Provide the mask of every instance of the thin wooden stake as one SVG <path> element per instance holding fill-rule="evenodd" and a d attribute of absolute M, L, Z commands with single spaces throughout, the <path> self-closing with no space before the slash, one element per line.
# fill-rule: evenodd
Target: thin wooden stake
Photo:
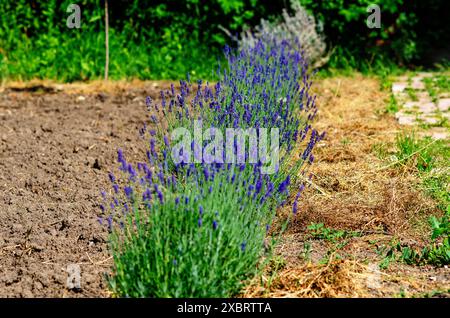
<path fill-rule="evenodd" d="M 109 66 L 109 26 L 108 7 L 108 0 L 105 0 L 105 46 L 106 52 L 105 67 L 105 71 L 104 78 L 106 82 L 108 80 Z"/>

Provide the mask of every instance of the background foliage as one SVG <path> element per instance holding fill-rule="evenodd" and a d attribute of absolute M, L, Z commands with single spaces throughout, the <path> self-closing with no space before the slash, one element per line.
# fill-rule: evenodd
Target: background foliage
<path fill-rule="evenodd" d="M 290 6 L 288 0 L 271 1 L 267 0 L 216 0 L 212 1 L 186 0 L 147 1 L 143 0 L 109 0 L 110 26 L 110 77 L 117 79 L 133 77 L 144 79 L 177 78 L 189 72 L 196 77 L 214 78 L 210 70 L 222 58 L 221 47 L 231 40 L 220 30 L 219 25 L 237 33 L 244 28 L 258 24 L 261 18 L 276 19 L 284 7 Z M 103 75 L 104 59 L 104 2 L 93 0 L 50 0 L 46 1 L 28 0 L 5 0 L 0 2 L 0 73 L 2 78 L 27 79 L 38 77 L 69 81 L 99 78 Z M 299 0 L 303 5 L 325 24 L 325 32 L 330 46 L 334 51 L 329 67 L 362 69 L 381 60 L 401 64 L 418 63 L 427 53 L 426 49 L 445 47 L 449 42 L 449 28 L 444 23 L 444 14 L 450 10 L 446 0 L 417 1 L 387 0 L 380 3 L 382 14 L 382 29 L 370 29 L 366 27 L 367 5 L 376 2 L 371 0 L 333 0 L 325 1 Z M 74 2 L 81 6 L 81 29 L 70 29 L 66 27 L 66 20 L 70 13 L 66 12 L 68 5 Z"/>

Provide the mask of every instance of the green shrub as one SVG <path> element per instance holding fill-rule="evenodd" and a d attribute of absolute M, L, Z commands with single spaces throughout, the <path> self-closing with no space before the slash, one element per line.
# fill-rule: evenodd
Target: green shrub
<path fill-rule="evenodd" d="M 441 23 L 445 20 L 444 13 L 444 0 L 418 1 L 389 0 L 385 1 L 360 0 L 356 1 L 331 0 L 327 1 L 300 0 L 303 6 L 310 10 L 319 19 L 324 22 L 326 36 L 336 48 L 335 56 L 330 61 L 330 66 L 340 68 L 349 66 L 360 68 L 365 68 L 376 60 L 392 60 L 404 64 L 415 62 L 422 57 L 430 47 L 444 47 L 449 41 L 449 30 Z M 379 4 L 381 11 L 381 29 L 375 28 L 371 29 L 366 26 L 366 21 L 368 16 L 367 7 L 372 4 Z"/>

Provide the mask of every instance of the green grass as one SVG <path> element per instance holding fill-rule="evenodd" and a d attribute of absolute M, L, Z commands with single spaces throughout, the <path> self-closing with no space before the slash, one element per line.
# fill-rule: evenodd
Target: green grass
<path fill-rule="evenodd" d="M 396 144 L 397 149 L 396 156 L 399 165 L 411 165 L 416 168 L 422 181 L 422 186 L 425 191 L 438 202 L 438 207 L 444 212 L 450 203 L 449 187 L 450 185 L 449 169 L 450 163 L 450 148 L 447 141 L 443 140 L 433 140 L 428 137 L 422 139 L 418 139 L 412 134 L 407 135 L 400 135 L 397 137 Z"/>
<path fill-rule="evenodd" d="M 438 150 L 437 146 L 432 145 L 438 142 L 432 140 L 428 138 L 421 140 L 417 139 L 414 134 L 401 134 L 397 136 L 396 141 L 397 152 L 395 154 L 398 161 L 398 165 L 402 165 L 411 164 L 415 167 L 420 171 L 430 171 L 432 168 L 435 161 L 434 155 Z"/>
<path fill-rule="evenodd" d="M 44 79 L 50 79 L 67 82 L 83 80 L 101 79 L 104 75 L 105 54 L 104 34 L 80 31 L 72 36 L 60 35 L 63 39 L 57 42 L 55 37 L 47 37 L 43 36 L 36 41 L 25 39 L 13 50 L 0 56 L 0 75 L 3 79 L 28 80 L 35 78 Z M 188 72 L 192 78 L 201 78 L 213 81 L 216 77 L 214 70 L 218 67 L 222 54 L 216 49 L 210 49 L 198 43 L 186 41 L 179 43 L 174 47 L 162 43 L 152 42 L 135 43 L 127 40 L 124 36 L 110 29 L 110 55 L 109 78 L 114 79 L 173 79 L 184 78 Z"/>

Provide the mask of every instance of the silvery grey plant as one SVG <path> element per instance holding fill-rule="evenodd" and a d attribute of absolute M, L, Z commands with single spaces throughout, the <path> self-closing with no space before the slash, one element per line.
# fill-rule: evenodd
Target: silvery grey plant
<path fill-rule="evenodd" d="M 288 40 L 293 42 L 298 41 L 311 66 L 315 68 L 322 66 L 328 62 L 330 56 L 330 52 L 328 52 L 323 31 L 323 23 L 317 20 L 302 7 L 298 0 L 291 0 L 290 5 L 295 15 L 290 15 L 285 7 L 282 12 L 282 19 L 272 22 L 262 19 L 259 25 L 252 29 L 246 29 L 242 31 L 239 38 L 234 37 L 227 29 L 220 27 L 225 33 L 238 42 L 239 48 L 247 48 L 252 47 L 265 35 L 269 34 L 276 37 Z"/>

